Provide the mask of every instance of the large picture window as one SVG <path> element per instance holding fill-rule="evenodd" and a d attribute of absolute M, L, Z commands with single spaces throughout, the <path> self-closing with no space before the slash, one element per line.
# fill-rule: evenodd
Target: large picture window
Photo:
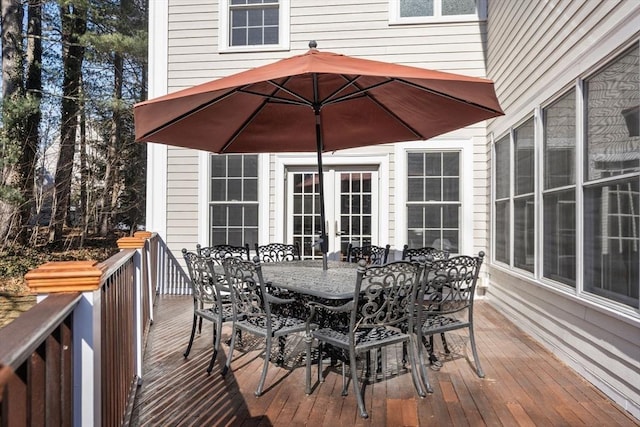
<path fill-rule="evenodd" d="M 220 51 L 234 51 L 288 49 L 289 39 L 288 29 L 289 15 L 289 0 L 220 0 Z"/>
<path fill-rule="evenodd" d="M 638 132 L 638 107 L 640 103 L 640 67 L 639 44 L 635 45 L 585 81 L 585 135 L 586 139 L 585 152 L 584 215 L 585 226 L 584 247 L 585 266 L 584 290 L 638 307 L 640 283 L 640 139 Z"/>
<path fill-rule="evenodd" d="M 460 152 L 409 152 L 407 156 L 408 172 L 407 217 L 408 231 L 408 246 L 413 247 L 420 247 L 429 246 L 457 253 L 460 247 L 460 224 L 461 206 L 460 183 Z"/>
<path fill-rule="evenodd" d="M 210 230 L 210 245 L 225 244 L 237 246 L 244 246 L 246 242 L 252 247 L 258 240 L 258 155 L 211 155 Z"/>

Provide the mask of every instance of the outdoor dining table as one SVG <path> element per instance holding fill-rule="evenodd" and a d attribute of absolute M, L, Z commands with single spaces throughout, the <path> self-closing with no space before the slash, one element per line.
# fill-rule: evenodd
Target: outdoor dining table
<path fill-rule="evenodd" d="M 308 298 L 312 300 L 316 299 L 324 302 L 349 300 L 353 297 L 356 281 L 356 274 L 357 264 L 337 261 L 328 261 L 328 269 L 324 270 L 322 260 L 301 260 L 276 263 L 265 263 L 261 264 L 262 271 L 265 282 L 275 288 L 288 291 Z"/>

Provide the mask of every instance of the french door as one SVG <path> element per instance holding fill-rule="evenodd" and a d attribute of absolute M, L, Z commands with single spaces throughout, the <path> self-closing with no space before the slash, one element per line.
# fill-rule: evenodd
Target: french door
<path fill-rule="evenodd" d="M 328 237 L 329 259 L 342 259 L 345 255 L 349 243 L 359 246 L 365 244 L 378 244 L 379 227 L 378 214 L 378 170 L 373 168 L 341 166 L 337 167 L 325 168 L 324 177 L 326 229 Z M 314 245 L 321 232 L 320 215 L 320 198 L 317 171 L 306 169 L 299 170 L 289 170 L 287 174 L 287 240 L 299 243 L 304 258 L 321 258 L 320 245 Z"/>

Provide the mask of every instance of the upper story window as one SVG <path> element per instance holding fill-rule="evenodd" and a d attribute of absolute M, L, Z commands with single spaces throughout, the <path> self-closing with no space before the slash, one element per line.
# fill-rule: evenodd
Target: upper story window
<path fill-rule="evenodd" d="M 246 51 L 285 50 L 289 48 L 289 0 L 221 0 L 220 3 L 219 50 L 223 52 Z"/>
<path fill-rule="evenodd" d="M 477 21 L 486 19 L 486 0 L 389 0 L 390 24 L 436 23 L 443 22 Z"/>

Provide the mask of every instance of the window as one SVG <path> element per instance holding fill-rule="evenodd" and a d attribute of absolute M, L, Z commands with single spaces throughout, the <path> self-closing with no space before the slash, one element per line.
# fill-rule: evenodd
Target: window
<path fill-rule="evenodd" d="M 285 50 L 289 48 L 289 0 L 220 0 L 220 25 L 219 29 L 220 51 L 232 51 Z"/>
<path fill-rule="evenodd" d="M 510 136 L 506 135 L 496 142 L 495 147 L 495 215 L 495 241 L 494 248 L 496 260 L 510 265 L 510 185 L 511 181 L 510 176 Z"/>
<path fill-rule="evenodd" d="M 494 149 L 494 260 L 532 273 L 574 288 L 578 296 L 596 296 L 640 309 L 640 133 L 638 127 L 640 112 L 640 45 L 636 42 L 633 46 L 581 81 L 540 110 L 540 126 L 536 128 L 534 119 L 529 119 L 496 142 Z M 536 178 L 535 145 L 541 146 L 542 174 Z M 536 246 L 543 257 L 540 270 L 535 268 Z M 536 229 L 534 217 L 540 215 L 543 231 Z M 537 197 L 542 201 L 541 206 L 535 206 Z M 542 133 L 537 136 L 535 129 L 541 129 Z M 582 272 L 576 269 L 582 264 Z"/>
<path fill-rule="evenodd" d="M 543 276 L 575 287 L 576 273 L 576 217 L 575 192 L 576 100 L 575 90 L 571 90 L 552 104 L 543 109 L 544 153 L 543 226 Z"/>
<path fill-rule="evenodd" d="M 247 243 L 252 247 L 258 240 L 258 155 L 211 155 L 210 225 L 210 245 L 223 244 L 242 246 Z"/>
<path fill-rule="evenodd" d="M 444 22 L 475 21 L 486 19 L 486 0 L 390 0 L 389 4 L 390 16 L 390 23 L 395 24 L 431 23 Z"/>
<path fill-rule="evenodd" d="M 535 180 L 534 171 L 534 126 L 533 117 L 513 131 L 514 144 L 514 172 L 515 178 L 514 201 L 513 207 L 514 211 L 514 266 L 532 272 L 534 267 L 535 244 L 535 233 L 534 184 Z"/>
<path fill-rule="evenodd" d="M 461 197 L 460 190 L 460 152 L 409 152 L 407 156 L 408 172 L 407 217 L 408 231 L 408 243 L 410 247 L 417 247 L 430 246 L 456 253 L 460 246 Z"/>
<path fill-rule="evenodd" d="M 584 247 L 585 269 L 584 290 L 639 308 L 640 269 L 640 138 L 637 127 L 640 98 L 640 67 L 639 44 L 635 45 L 585 81 L 585 149 L 584 220 L 585 224 Z"/>

